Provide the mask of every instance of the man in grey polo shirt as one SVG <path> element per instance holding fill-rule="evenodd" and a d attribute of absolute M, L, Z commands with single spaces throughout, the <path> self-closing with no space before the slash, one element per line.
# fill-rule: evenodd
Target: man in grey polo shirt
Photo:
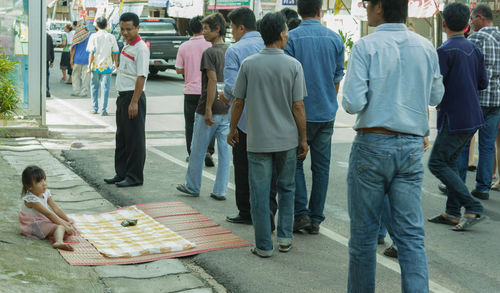
<path fill-rule="evenodd" d="M 241 65 L 233 90 L 234 100 L 228 142 L 233 147 L 238 141 L 238 131 L 236 127 L 241 115 L 246 101 L 247 139 L 251 212 L 255 236 L 255 247 L 251 252 L 262 257 L 271 257 L 274 248 L 271 233 L 269 198 L 272 174 L 274 168 L 277 183 L 279 216 L 277 231 L 279 252 L 288 252 L 292 246 L 293 212 L 295 185 L 295 168 L 297 158 L 304 159 L 308 150 L 306 135 L 305 108 L 302 100 L 307 94 L 302 66 L 297 60 L 284 54 L 284 50 L 288 37 L 288 30 L 286 26 L 286 18 L 281 13 L 270 13 L 263 17 L 261 24 L 261 35 L 267 48 L 245 59 Z"/>

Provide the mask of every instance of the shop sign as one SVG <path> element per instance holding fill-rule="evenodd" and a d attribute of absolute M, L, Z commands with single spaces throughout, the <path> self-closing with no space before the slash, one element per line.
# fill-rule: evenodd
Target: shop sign
<path fill-rule="evenodd" d="M 250 7 L 250 4 L 251 0 L 209 0 L 209 2 L 208 9 L 213 10 L 216 4 L 216 9 L 222 10 L 235 9 L 241 7 Z"/>

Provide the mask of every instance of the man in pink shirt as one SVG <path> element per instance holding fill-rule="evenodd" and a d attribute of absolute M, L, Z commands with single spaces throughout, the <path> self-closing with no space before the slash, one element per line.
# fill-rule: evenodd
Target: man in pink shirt
<path fill-rule="evenodd" d="M 189 20 L 189 27 L 194 36 L 188 41 L 182 44 L 179 48 L 176 60 L 176 73 L 184 75 L 185 82 L 184 95 L 184 108 L 185 128 L 186 144 L 188 155 L 190 155 L 194 121 L 194 114 L 198 104 L 201 94 L 202 83 L 201 80 L 202 76 L 200 66 L 203 52 L 212 45 L 206 41 L 202 34 L 202 26 L 200 22 L 203 16 L 196 16 Z M 214 139 L 211 139 L 205 159 L 205 165 L 209 167 L 215 166 L 211 156 L 214 152 Z"/>

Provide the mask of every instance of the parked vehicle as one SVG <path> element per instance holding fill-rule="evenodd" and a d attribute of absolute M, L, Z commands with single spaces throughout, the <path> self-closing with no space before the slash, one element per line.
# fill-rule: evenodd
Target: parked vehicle
<path fill-rule="evenodd" d="M 142 39 L 150 49 L 150 63 L 149 68 L 150 74 L 156 74 L 160 71 L 164 71 L 167 69 L 175 69 L 175 61 L 179 46 L 184 42 L 190 39 L 190 36 L 179 36 L 178 30 L 174 19 L 170 18 L 140 18 L 140 28 L 139 33 Z M 114 33 L 117 38 L 120 51 L 123 46 L 123 39 L 119 32 L 119 27 L 115 27 Z"/>
<path fill-rule="evenodd" d="M 46 24 L 46 27 L 49 34 L 52 37 L 54 46 L 59 46 L 62 42 L 62 36 L 65 32 L 64 31 L 65 25 L 69 23 L 70 22 L 55 20 L 48 20 Z"/>

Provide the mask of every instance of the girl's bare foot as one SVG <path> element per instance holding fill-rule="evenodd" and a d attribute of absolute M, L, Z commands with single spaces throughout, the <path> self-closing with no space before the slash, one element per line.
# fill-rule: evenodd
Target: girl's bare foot
<path fill-rule="evenodd" d="M 57 249 L 65 250 L 70 251 L 74 251 L 74 248 L 70 245 L 65 243 L 59 242 L 55 242 L 54 244 L 53 242 L 53 247 Z"/>

